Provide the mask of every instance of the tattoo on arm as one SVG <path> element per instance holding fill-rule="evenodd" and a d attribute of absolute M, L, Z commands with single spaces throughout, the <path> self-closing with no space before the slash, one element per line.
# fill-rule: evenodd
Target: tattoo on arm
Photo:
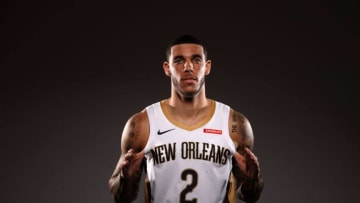
<path fill-rule="evenodd" d="M 140 140 L 141 132 L 143 126 L 142 125 L 142 124 L 144 120 L 144 116 L 140 114 L 139 115 L 134 117 L 134 118 L 131 122 L 129 127 L 130 127 L 128 134 L 129 138 L 130 138 L 128 143 L 127 146 L 128 149 L 132 147 L 130 146 L 134 146 L 134 143 Z"/>
<path fill-rule="evenodd" d="M 243 116 L 238 112 L 234 111 L 232 115 L 232 133 L 237 133 L 235 134 L 242 135 L 243 133 L 243 128 L 242 124 L 243 120 Z"/>
<path fill-rule="evenodd" d="M 251 129 L 246 118 L 240 113 L 234 110 L 231 116 L 231 132 L 233 136 L 233 138 L 237 141 L 238 147 L 242 148 L 246 146 L 252 148 L 252 134 Z"/>
<path fill-rule="evenodd" d="M 129 134 L 130 138 L 134 141 L 137 141 L 139 138 L 141 130 L 142 124 L 141 125 L 143 118 L 141 116 L 140 117 L 136 117 L 134 120 L 134 121 L 131 122 L 130 126 L 131 128 Z"/>
<path fill-rule="evenodd" d="M 130 138 L 134 139 L 135 135 L 136 137 L 134 130 L 132 129 L 135 129 L 136 124 L 133 120 L 130 125 L 130 129 L 131 127 L 129 134 Z"/>
<path fill-rule="evenodd" d="M 238 132 L 237 117 L 236 113 L 235 111 L 232 115 L 232 133 Z"/>

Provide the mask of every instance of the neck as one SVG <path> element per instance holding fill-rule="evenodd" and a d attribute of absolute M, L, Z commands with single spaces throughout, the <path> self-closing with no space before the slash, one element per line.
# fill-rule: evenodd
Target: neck
<path fill-rule="evenodd" d="M 206 98 L 205 92 L 206 91 L 202 90 L 201 91 L 197 93 L 197 94 L 190 97 L 185 96 L 180 94 L 175 91 L 172 91 L 172 93 L 171 97 L 167 100 L 167 104 L 168 104 L 170 108 L 177 112 L 178 115 L 182 115 L 188 117 L 196 117 L 200 111 L 204 110 L 204 109 L 210 105 L 209 99 Z"/>

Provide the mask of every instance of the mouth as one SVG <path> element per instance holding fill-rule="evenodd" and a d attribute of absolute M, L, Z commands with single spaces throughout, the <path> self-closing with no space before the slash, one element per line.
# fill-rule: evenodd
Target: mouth
<path fill-rule="evenodd" d="M 197 81 L 197 78 L 196 77 L 188 76 L 190 77 L 185 77 L 181 78 L 182 81 L 186 83 L 193 83 Z"/>
<path fill-rule="evenodd" d="M 188 80 L 197 81 L 197 78 L 193 76 L 189 75 L 182 77 L 181 80 L 186 80 L 184 81 Z"/>

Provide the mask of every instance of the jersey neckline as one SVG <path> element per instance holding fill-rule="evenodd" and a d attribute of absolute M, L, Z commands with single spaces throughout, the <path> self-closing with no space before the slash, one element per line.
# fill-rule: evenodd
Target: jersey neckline
<path fill-rule="evenodd" d="M 190 131 L 197 129 L 203 126 L 210 121 L 213 116 L 215 112 L 216 106 L 216 102 L 213 100 L 209 99 L 210 103 L 211 101 L 210 111 L 208 115 L 201 121 L 194 125 L 188 126 L 189 125 L 185 125 L 180 122 L 179 122 L 172 118 L 172 117 L 170 113 L 165 107 L 165 100 L 163 100 L 160 102 L 160 106 L 163 114 L 166 118 L 170 122 L 174 125 L 180 128 Z"/>

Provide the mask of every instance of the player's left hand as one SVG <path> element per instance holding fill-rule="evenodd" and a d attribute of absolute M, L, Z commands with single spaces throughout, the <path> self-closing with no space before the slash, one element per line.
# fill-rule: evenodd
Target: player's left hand
<path fill-rule="evenodd" d="M 246 176 L 247 179 L 254 180 L 258 180 L 258 179 L 260 175 L 260 169 L 258 159 L 255 155 L 249 148 L 245 147 L 244 149 L 244 153 L 243 155 L 238 152 L 237 151 L 234 155 L 234 157 L 238 165 L 241 170 Z"/>

